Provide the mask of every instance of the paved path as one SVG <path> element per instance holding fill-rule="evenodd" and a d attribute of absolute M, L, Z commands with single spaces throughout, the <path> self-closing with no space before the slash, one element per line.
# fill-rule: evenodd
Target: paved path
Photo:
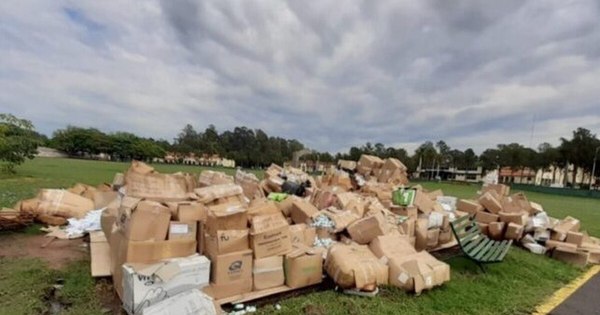
<path fill-rule="evenodd" d="M 549 314 L 556 315 L 580 315 L 600 314 L 600 273 L 598 273 L 590 279 L 563 302 L 550 312 Z"/>

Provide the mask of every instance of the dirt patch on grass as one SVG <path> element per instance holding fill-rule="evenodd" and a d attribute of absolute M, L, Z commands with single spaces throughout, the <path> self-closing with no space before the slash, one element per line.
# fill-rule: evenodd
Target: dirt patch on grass
<path fill-rule="evenodd" d="M 41 246 L 49 241 L 49 238 L 42 235 L 9 234 L 0 236 L 0 258 L 22 258 L 26 257 L 31 258 L 38 258 L 46 262 L 51 269 L 60 269 L 72 262 L 81 260 L 85 258 L 89 257 L 89 248 L 87 243 L 84 243 L 83 239 L 65 240 L 56 239 L 43 248 Z"/>

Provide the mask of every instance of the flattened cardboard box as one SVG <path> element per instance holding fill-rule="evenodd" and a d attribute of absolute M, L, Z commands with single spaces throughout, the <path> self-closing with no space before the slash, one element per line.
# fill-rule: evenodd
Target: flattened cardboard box
<path fill-rule="evenodd" d="M 554 258 L 561 261 L 572 264 L 582 267 L 586 266 L 588 262 L 590 254 L 589 252 L 580 251 L 571 249 L 566 247 L 561 247 L 559 246 L 554 249 L 552 256 Z"/>
<path fill-rule="evenodd" d="M 149 265 L 124 264 L 123 267 L 123 305 L 126 311 L 130 314 L 140 314 L 143 309 L 158 302 L 166 298 L 194 288 L 201 288 L 208 285 L 210 272 L 210 261 L 204 256 L 195 255 L 190 257 L 176 258 Z"/>
<path fill-rule="evenodd" d="M 109 244 L 106 237 L 102 231 L 91 231 L 90 234 L 90 247 L 91 273 L 92 277 L 102 277 L 111 275 L 111 253 Z"/>
<path fill-rule="evenodd" d="M 127 187 L 127 196 L 159 201 L 172 201 L 185 200 L 189 198 L 191 191 L 188 186 L 186 178 L 182 175 L 150 173 L 146 174 L 141 174 L 130 170 L 125 175 L 125 183 Z"/>
<path fill-rule="evenodd" d="M 284 262 L 285 280 L 286 285 L 292 288 L 299 288 L 319 283 L 322 281 L 323 271 L 323 258 L 322 251 L 304 246 L 295 247 L 290 253 L 286 254 Z"/>
<path fill-rule="evenodd" d="M 41 189 L 37 197 L 39 201 L 37 208 L 37 213 L 42 214 L 58 216 L 66 218 L 83 218 L 89 211 L 94 209 L 94 202 L 91 200 L 65 190 L 57 189 Z"/>
<path fill-rule="evenodd" d="M 247 250 L 249 249 L 249 232 L 248 228 L 243 230 L 219 230 L 216 235 L 212 236 L 207 234 L 205 236 L 205 250 L 208 256 L 213 257 L 219 255 L 236 252 Z"/>
<path fill-rule="evenodd" d="M 255 259 L 253 263 L 253 275 L 254 283 L 253 287 L 255 291 L 271 288 L 283 285 L 285 281 L 284 275 L 283 262 L 283 256 L 273 256 L 259 259 Z"/>
<path fill-rule="evenodd" d="M 260 258 L 285 254 L 291 250 L 291 239 L 289 226 L 286 220 L 279 214 L 273 215 L 259 216 L 252 218 L 251 237 L 251 248 L 253 249 L 255 258 Z"/>
<path fill-rule="evenodd" d="M 212 262 L 211 281 L 216 284 L 225 284 L 243 279 L 252 279 L 252 267 L 253 259 L 251 250 L 242 251 L 220 255 L 211 258 Z"/>

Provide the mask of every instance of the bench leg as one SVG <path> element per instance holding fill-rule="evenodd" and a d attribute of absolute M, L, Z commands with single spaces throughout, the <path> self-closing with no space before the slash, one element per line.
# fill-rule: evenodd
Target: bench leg
<path fill-rule="evenodd" d="M 486 274 L 486 271 L 483 264 L 481 263 L 477 263 L 480 268 L 484 274 L 485 272 Z"/>

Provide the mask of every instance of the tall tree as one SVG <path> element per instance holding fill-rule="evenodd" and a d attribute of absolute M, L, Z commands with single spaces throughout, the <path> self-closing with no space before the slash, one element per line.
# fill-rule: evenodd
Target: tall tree
<path fill-rule="evenodd" d="M 2 162 L 2 172 L 13 173 L 15 166 L 21 164 L 27 159 L 32 159 L 37 152 L 37 146 L 42 142 L 35 136 L 34 125 L 28 120 L 18 118 L 11 114 L 0 114 L 0 162 Z"/>

